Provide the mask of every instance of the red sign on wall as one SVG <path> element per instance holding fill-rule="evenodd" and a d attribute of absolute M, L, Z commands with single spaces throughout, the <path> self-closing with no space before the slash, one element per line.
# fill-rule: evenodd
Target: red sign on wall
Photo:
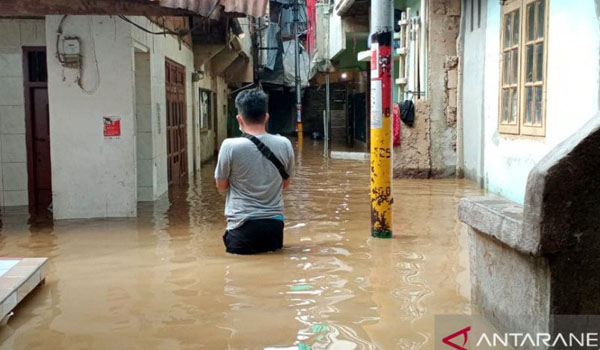
<path fill-rule="evenodd" d="M 104 137 L 116 137 L 121 135 L 120 120 L 121 119 L 117 117 L 113 117 L 109 116 L 110 117 L 103 117 L 103 121 L 104 129 L 103 128 Z"/>

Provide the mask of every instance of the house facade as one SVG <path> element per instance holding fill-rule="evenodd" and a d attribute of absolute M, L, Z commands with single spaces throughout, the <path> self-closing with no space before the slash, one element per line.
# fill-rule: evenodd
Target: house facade
<path fill-rule="evenodd" d="M 238 24 L 236 34 L 228 17 L 212 20 L 186 12 L 184 16 L 173 17 L 106 15 L 41 15 L 26 19 L 18 17 L 0 19 L 0 207 L 29 206 L 31 211 L 43 215 L 51 212 L 54 219 L 136 216 L 138 201 L 152 201 L 166 194 L 170 187 L 189 182 L 206 160 L 211 158 L 226 135 L 230 88 L 253 79 L 250 43 L 242 33 L 248 33 L 250 25 L 239 25 L 246 18 L 234 19 Z M 215 39 L 203 31 L 216 29 L 219 34 Z"/>
<path fill-rule="evenodd" d="M 516 202 L 523 203 L 527 179 L 530 171 L 542 157 L 595 116 L 599 106 L 600 40 L 598 2 L 590 0 L 575 1 L 557 0 L 463 0 L 462 24 L 464 29 L 461 87 L 462 131 L 464 142 L 464 158 L 462 165 L 466 177 L 473 179 L 489 190 Z"/>

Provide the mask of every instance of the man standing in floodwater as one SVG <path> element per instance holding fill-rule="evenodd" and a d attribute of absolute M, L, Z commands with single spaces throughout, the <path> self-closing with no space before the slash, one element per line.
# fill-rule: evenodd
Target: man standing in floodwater
<path fill-rule="evenodd" d="M 261 90 L 253 89 L 240 92 L 234 102 L 238 111 L 237 119 L 240 129 L 243 133 L 242 137 L 226 139 L 221 146 L 215 171 L 216 185 L 219 191 L 226 194 L 225 216 L 227 217 L 227 228 L 223 237 L 227 252 L 235 254 L 254 254 L 282 249 L 284 223 L 283 210 L 284 206 L 282 193 L 290 184 L 290 178 L 294 171 L 294 155 L 291 143 L 287 138 L 267 133 L 266 128 L 269 117 L 267 110 L 267 95 Z"/>

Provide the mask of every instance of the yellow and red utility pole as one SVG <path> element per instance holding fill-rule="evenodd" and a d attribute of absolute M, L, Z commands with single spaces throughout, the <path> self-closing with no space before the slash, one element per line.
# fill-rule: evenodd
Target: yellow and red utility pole
<path fill-rule="evenodd" d="M 392 92 L 393 86 L 392 82 L 393 70 L 392 44 L 393 34 L 393 0 L 371 0 L 371 20 L 373 31 L 371 35 L 371 160 L 370 168 L 371 172 L 370 180 L 371 210 L 371 230 L 372 236 L 380 238 L 392 238 L 392 206 L 393 202 L 392 189 L 392 131 L 393 127 L 392 116 Z"/>
<path fill-rule="evenodd" d="M 294 14 L 293 23 L 294 23 L 293 30 L 294 37 L 295 43 L 295 78 L 296 100 L 296 111 L 297 133 L 298 138 L 299 150 L 302 150 L 303 136 L 302 111 L 301 90 L 300 65 L 299 61 L 300 55 L 299 35 L 298 31 L 299 19 L 299 4 L 298 0 L 294 0 L 293 16 Z"/>

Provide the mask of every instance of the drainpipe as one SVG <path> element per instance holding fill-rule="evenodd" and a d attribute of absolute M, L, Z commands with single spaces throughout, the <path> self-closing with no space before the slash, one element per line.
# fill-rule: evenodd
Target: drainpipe
<path fill-rule="evenodd" d="M 356 0 L 343 0 L 338 3 L 337 3 L 335 7 L 336 13 L 338 16 L 342 16 L 347 10 L 351 8 L 355 1 Z"/>
<path fill-rule="evenodd" d="M 195 178 L 197 171 L 197 167 L 199 164 L 198 157 L 202 158 L 200 148 L 201 142 L 200 137 L 201 139 L 200 131 L 201 127 L 199 124 L 200 108 L 199 103 L 197 107 L 197 104 L 200 98 L 196 98 L 196 93 L 198 90 L 196 87 L 196 82 L 194 82 L 192 77 L 191 85 L 192 85 L 191 97 L 192 101 L 192 115 L 194 122 L 192 123 L 193 133 L 193 168 L 194 170 L 193 175 Z"/>
<path fill-rule="evenodd" d="M 329 147 L 329 133 L 330 111 L 330 75 L 329 71 L 328 71 L 325 78 L 326 80 L 326 106 L 324 130 L 324 137 L 325 153 L 325 157 L 329 157 L 328 145 Z"/>
<path fill-rule="evenodd" d="M 456 150 L 457 154 L 456 167 L 456 175 L 459 179 L 464 177 L 464 152 L 463 117 L 462 113 L 463 99 L 462 97 L 463 93 L 463 82 L 464 34 L 464 22 L 465 18 L 462 14 L 463 9 L 461 8 L 461 18 L 459 28 L 459 33 L 456 46 L 457 54 L 459 60 L 457 68 L 457 106 L 456 119 L 457 117 L 456 126 Z"/>
<path fill-rule="evenodd" d="M 299 16 L 298 18 L 299 7 L 298 0 L 294 0 L 294 20 L 293 18 L 294 25 L 293 30 L 294 34 L 295 48 L 295 82 L 296 96 L 297 132 L 299 148 L 300 150 L 302 149 L 303 135 L 302 112 L 301 89 L 300 74 L 299 69 L 300 65 L 299 60 L 300 58 L 298 34 Z"/>

